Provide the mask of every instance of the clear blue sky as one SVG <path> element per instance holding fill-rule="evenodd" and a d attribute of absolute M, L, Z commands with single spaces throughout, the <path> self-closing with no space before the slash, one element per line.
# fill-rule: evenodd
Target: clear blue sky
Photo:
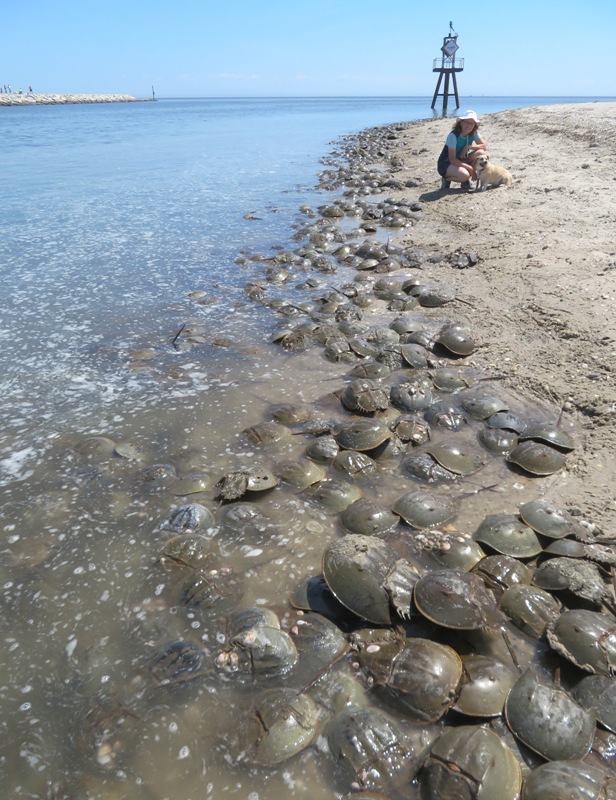
<path fill-rule="evenodd" d="M 1 16 L 0 82 L 41 92 L 127 93 L 148 97 L 154 84 L 157 96 L 251 96 L 432 95 L 437 82 L 431 68 L 452 20 L 466 69 L 458 76 L 461 95 L 616 96 L 615 56 L 612 41 L 616 27 L 616 0 L 577 2 L 546 0 L 516 0 L 482 3 L 351 0 L 69 0 L 3 0 Z"/>

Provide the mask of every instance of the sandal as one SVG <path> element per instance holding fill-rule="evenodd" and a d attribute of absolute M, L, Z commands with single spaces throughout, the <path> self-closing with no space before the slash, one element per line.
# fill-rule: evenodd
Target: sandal
<path fill-rule="evenodd" d="M 441 183 L 441 191 L 445 191 L 449 189 L 451 184 L 451 182 L 445 178 L 442 178 Z"/>

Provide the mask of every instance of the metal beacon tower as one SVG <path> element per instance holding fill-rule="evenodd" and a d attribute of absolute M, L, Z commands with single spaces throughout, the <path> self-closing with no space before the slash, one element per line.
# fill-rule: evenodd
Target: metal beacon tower
<path fill-rule="evenodd" d="M 456 108 L 459 108 L 459 98 L 456 77 L 456 73 L 462 71 L 464 67 L 464 59 L 456 59 L 455 55 L 459 48 L 457 41 L 458 34 L 453 29 L 452 21 L 449 22 L 449 34 L 443 38 L 443 44 L 441 48 L 442 56 L 433 60 L 433 72 L 438 72 L 439 75 L 431 107 L 434 110 L 438 98 L 441 94 L 443 98 L 442 111 L 445 116 L 448 104 L 448 99 L 450 95 L 455 96 Z M 443 92 L 439 91 L 444 77 L 444 81 Z M 453 92 L 450 88 L 450 79 L 453 86 Z"/>

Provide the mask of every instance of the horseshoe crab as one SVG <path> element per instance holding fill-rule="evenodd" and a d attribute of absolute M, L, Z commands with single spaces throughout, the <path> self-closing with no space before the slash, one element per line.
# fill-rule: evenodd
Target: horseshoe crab
<path fill-rule="evenodd" d="M 306 457 L 317 462 L 329 462 L 333 460 L 338 453 L 340 448 L 336 440 L 333 435 L 329 435 L 320 437 L 310 442 L 306 448 L 305 453 Z"/>
<path fill-rule="evenodd" d="M 414 447 L 423 444 L 430 440 L 431 435 L 429 426 L 412 415 L 400 415 L 390 426 L 390 428 L 401 442 L 410 443 Z"/>
<path fill-rule="evenodd" d="M 242 431 L 253 445 L 274 448 L 287 444 L 291 442 L 291 432 L 287 427 L 275 422 L 264 422 L 248 428 Z"/>
<path fill-rule="evenodd" d="M 616 778 L 607 771 L 578 760 L 560 760 L 553 762 L 547 762 L 537 767 L 525 778 L 521 800 L 563 800 L 568 797 L 572 800 L 612 800 L 616 795 Z"/>
<path fill-rule="evenodd" d="M 272 766 L 282 763 L 306 748 L 315 738 L 319 725 L 319 714 L 316 704 L 308 695 L 289 688 L 276 688 L 263 693 L 253 705 L 245 731 L 249 760 L 259 765 Z"/>
<path fill-rule="evenodd" d="M 542 637 L 549 623 L 555 621 L 561 611 L 561 604 L 549 593 L 541 589 L 524 584 L 517 584 L 507 589 L 499 599 L 498 606 L 507 616 L 516 627 L 533 638 L 538 639 Z"/>
<path fill-rule="evenodd" d="M 475 350 L 476 345 L 474 340 L 468 333 L 458 326 L 446 326 L 437 334 L 434 340 L 434 344 L 439 345 L 444 348 L 451 354 L 458 356 L 466 357 L 472 354 Z"/>
<path fill-rule="evenodd" d="M 167 685 L 192 678 L 202 671 L 204 663 L 204 652 L 194 643 L 185 639 L 163 644 L 149 661 L 149 671 L 153 678 L 161 685 Z"/>
<path fill-rule="evenodd" d="M 485 584 L 496 596 L 500 596 L 506 589 L 519 584 L 530 584 L 532 580 L 533 570 L 523 562 L 515 558 L 501 554 L 496 554 L 485 557 L 471 570 L 481 576 Z"/>
<path fill-rule="evenodd" d="M 341 402 L 348 410 L 366 413 L 373 413 L 386 410 L 389 405 L 389 399 L 387 393 L 377 384 L 372 381 L 365 379 L 356 379 L 347 385 L 341 397 Z"/>
<path fill-rule="evenodd" d="M 348 531 L 364 535 L 377 535 L 391 532 L 399 523 L 399 517 L 388 508 L 365 498 L 360 498 L 348 506 L 341 514 L 341 522 Z"/>
<path fill-rule="evenodd" d="M 548 501 L 544 499 L 538 499 L 526 503 L 520 506 L 519 513 L 525 523 L 531 527 L 538 533 L 551 539 L 560 539 L 565 537 L 582 533 L 581 526 Z"/>
<path fill-rule="evenodd" d="M 441 440 L 441 441 L 429 444 L 424 450 L 430 455 L 444 468 L 458 475 L 468 476 L 478 471 L 484 464 L 483 460 L 478 456 L 471 453 L 465 445 L 453 440 Z"/>
<path fill-rule="evenodd" d="M 486 428 L 479 429 L 478 438 L 480 442 L 489 452 L 495 453 L 508 454 L 518 445 L 518 438 L 517 434 L 505 429 Z"/>
<path fill-rule="evenodd" d="M 159 554 L 159 560 L 163 565 L 168 562 L 193 569 L 202 569 L 211 558 L 214 548 L 211 540 L 199 534 L 180 534 L 165 542 Z"/>
<path fill-rule="evenodd" d="M 414 637 L 360 647 L 358 658 L 360 664 L 368 676 L 369 686 L 374 687 L 378 697 L 393 704 L 394 708 L 402 708 L 414 721 L 435 722 L 443 716 L 454 703 L 462 676 L 462 661 L 452 648 L 424 638 Z"/>
<path fill-rule="evenodd" d="M 309 460 L 300 460 L 296 462 L 286 462 L 276 465 L 276 472 L 281 480 L 300 490 L 306 489 L 306 488 L 326 478 L 326 470 L 321 466 Z"/>
<path fill-rule="evenodd" d="M 216 523 L 213 514 L 201 504 L 194 503 L 192 504 L 186 504 L 176 507 L 162 524 L 161 528 L 179 533 L 188 533 L 213 527 Z"/>
<path fill-rule="evenodd" d="M 390 625 L 396 617 L 409 618 L 412 593 L 418 576 L 411 565 L 399 557 L 387 543 L 375 537 L 356 534 L 349 534 L 329 544 L 323 553 L 323 575 L 334 596 L 347 608 L 358 616 L 376 624 Z"/>
<path fill-rule="evenodd" d="M 215 487 L 217 491 L 217 496 L 225 500 L 234 500 L 240 498 L 247 492 L 260 492 L 268 490 L 278 485 L 278 478 L 265 468 L 257 466 L 250 467 L 246 466 L 230 472 L 218 481 Z"/>
<path fill-rule="evenodd" d="M 351 450 L 368 451 L 375 449 L 389 439 L 393 435 L 386 424 L 373 419 L 361 418 L 357 418 L 341 425 L 337 430 L 334 435 L 336 441 L 342 448 Z"/>
<path fill-rule="evenodd" d="M 507 462 L 514 464 L 526 472 L 534 475 L 543 476 L 550 475 L 562 469 L 566 462 L 563 453 L 549 446 L 533 440 L 528 440 L 518 443 L 515 448 L 506 455 Z"/>
<path fill-rule="evenodd" d="M 531 440 L 547 444 L 564 452 L 570 452 L 575 448 L 575 444 L 572 438 L 568 433 L 557 426 L 549 423 L 530 423 L 520 435 L 520 441 Z"/>
<path fill-rule="evenodd" d="M 467 424 L 467 420 L 463 413 L 454 405 L 449 401 L 439 401 L 432 404 L 425 412 L 424 417 L 430 426 L 437 428 L 443 428 L 454 431 L 459 431 Z"/>
<path fill-rule="evenodd" d="M 414 369 L 421 369 L 428 366 L 429 356 L 429 351 L 421 345 L 416 343 L 406 343 L 401 345 L 400 351 L 405 362 Z"/>
<path fill-rule="evenodd" d="M 493 600 L 488 593 L 482 580 L 478 575 L 457 569 L 449 569 L 426 573 L 415 585 L 414 594 L 415 604 L 422 615 L 439 626 L 460 630 L 475 630 L 483 628 L 501 628 L 506 619 L 505 615 L 498 610 Z"/>
<path fill-rule="evenodd" d="M 519 434 L 523 433 L 527 426 L 527 422 L 514 413 L 509 411 L 499 411 L 488 417 L 485 421 L 487 426 L 494 429 L 507 430 Z"/>
<path fill-rule="evenodd" d="M 495 552 L 517 558 L 533 558 L 542 552 L 542 547 L 535 532 L 521 521 L 517 516 L 505 513 L 497 513 L 485 517 L 473 535 L 474 539 L 482 544 L 486 545 Z"/>
<path fill-rule="evenodd" d="M 414 452 L 402 460 L 401 466 L 401 470 L 404 475 L 426 481 L 430 483 L 453 481 L 458 477 L 457 474 L 443 467 L 429 454 L 425 452 Z"/>
<path fill-rule="evenodd" d="M 360 363 L 353 367 L 351 371 L 348 373 L 351 377 L 372 380 L 383 378 L 390 374 L 391 370 L 386 364 L 374 361 Z"/>
<path fill-rule="evenodd" d="M 515 736 L 533 750 L 548 760 L 557 761 L 582 758 L 590 751 L 595 731 L 595 716 L 581 708 L 568 693 L 551 685 L 542 683 L 531 670 L 527 670 L 517 681 L 510 691 L 505 704 L 505 715 L 507 724 Z"/>
<path fill-rule="evenodd" d="M 331 513 L 339 513 L 361 497 L 362 493 L 359 488 L 345 481 L 340 481 L 331 479 L 327 479 L 320 482 L 309 487 L 305 490 L 305 494 L 327 511 Z"/>
<path fill-rule="evenodd" d="M 453 520 L 457 512 L 456 506 L 451 499 L 421 490 L 415 490 L 407 493 L 397 500 L 392 507 L 393 512 L 399 515 L 410 526 L 417 529 L 425 529 L 434 528 L 444 525 Z"/>
<path fill-rule="evenodd" d="M 229 615 L 226 628 L 227 646 L 215 657 L 215 666 L 222 671 L 229 673 L 276 675 L 286 672 L 295 665 L 298 655 L 295 644 L 290 636 L 280 629 L 280 624 L 275 614 L 267 609 L 241 609 Z"/>
<path fill-rule="evenodd" d="M 509 691 L 519 676 L 513 668 L 493 658 L 475 653 L 462 655 L 462 661 L 465 679 L 462 681 L 457 699 L 453 707 L 459 713 L 472 717 L 496 717 L 502 713 L 507 695 Z"/>
<path fill-rule="evenodd" d="M 361 789 L 391 791 L 408 784 L 414 778 L 418 765 L 418 756 L 409 739 L 395 720 L 384 712 L 376 708 L 352 706 L 339 712 L 330 720 L 327 730 L 327 737 L 329 748 L 336 763 L 341 764 L 348 777 Z"/>
<path fill-rule="evenodd" d="M 454 369 L 447 367 L 441 367 L 431 371 L 430 376 L 435 388 L 442 392 L 454 392 L 461 389 L 468 388 L 472 382 L 470 378 L 466 378 L 458 369 Z"/>
<path fill-rule="evenodd" d="M 498 735 L 481 726 L 459 726 L 445 731 L 433 745 L 421 771 L 422 796 L 427 800 L 457 800 L 461 798 L 468 800 L 517 800 L 522 782 L 521 769 L 511 749 L 503 743 Z"/>
<path fill-rule="evenodd" d="M 390 398 L 393 405 L 404 412 L 412 412 L 427 409 L 432 403 L 432 393 L 425 381 L 420 380 L 418 381 L 408 381 L 400 385 L 391 387 L 390 392 Z"/>
<path fill-rule="evenodd" d="M 376 470 L 376 462 L 365 453 L 352 450 L 341 450 L 333 460 L 332 467 L 335 471 L 339 472 L 352 479 L 359 479 L 371 476 Z"/>
<path fill-rule="evenodd" d="M 223 604 L 228 605 L 236 599 L 239 593 L 239 584 L 237 576 L 228 568 L 192 571 L 182 582 L 179 590 L 181 602 L 185 605 L 202 609 L 208 609 L 216 606 L 219 613 Z"/>
<path fill-rule="evenodd" d="M 588 675 L 576 684 L 572 691 L 573 698 L 586 710 L 592 710 L 596 712 L 598 721 L 611 732 L 616 733 L 616 687 L 613 678 L 603 675 Z"/>
<path fill-rule="evenodd" d="M 508 411 L 508 404 L 498 396 L 477 394 L 469 396 L 463 399 L 461 405 L 471 416 L 479 420 L 486 420 L 487 418 L 500 411 Z"/>
<path fill-rule="evenodd" d="M 564 610 L 557 619 L 548 625 L 546 633 L 550 646 L 569 661 L 586 672 L 610 676 L 616 675 L 616 621 L 613 616 L 585 609 Z"/>
<path fill-rule="evenodd" d="M 596 605 L 606 604 L 613 609 L 614 604 L 613 597 L 606 584 L 597 565 L 591 562 L 575 558 L 561 557 L 555 557 L 543 562 L 536 570 L 533 577 L 533 583 L 541 588 L 551 591 L 567 591 L 580 598 L 590 601 Z"/>

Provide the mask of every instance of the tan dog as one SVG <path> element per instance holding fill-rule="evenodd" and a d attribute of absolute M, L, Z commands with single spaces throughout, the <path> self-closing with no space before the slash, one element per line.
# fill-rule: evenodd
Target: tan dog
<path fill-rule="evenodd" d="M 495 187 L 512 185 L 513 181 L 511 174 L 504 168 L 490 163 L 489 156 L 485 154 L 478 157 L 475 164 L 475 169 L 477 177 L 476 191 L 484 190 L 491 186 Z"/>

